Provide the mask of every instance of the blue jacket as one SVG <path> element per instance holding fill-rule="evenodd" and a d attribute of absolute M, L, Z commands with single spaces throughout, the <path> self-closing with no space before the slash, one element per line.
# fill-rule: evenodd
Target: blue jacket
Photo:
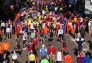
<path fill-rule="evenodd" d="M 84 63 L 91 63 L 90 60 L 91 60 L 90 56 L 85 56 L 84 59 Z"/>

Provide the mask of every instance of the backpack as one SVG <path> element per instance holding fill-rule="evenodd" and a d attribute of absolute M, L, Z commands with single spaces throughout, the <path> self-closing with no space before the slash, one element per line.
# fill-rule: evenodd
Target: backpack
<path fill-rule="evenodd" d="M 41 54 L 42 56 L 46 56 L 46 48 L 41 48 Z"/>

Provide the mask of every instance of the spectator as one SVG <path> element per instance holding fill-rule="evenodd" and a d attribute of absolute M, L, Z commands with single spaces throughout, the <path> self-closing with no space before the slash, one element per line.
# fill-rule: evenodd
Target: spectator
<path fill-rule="evenodd" d="M 6 36 L 9 40 L 11 38 L 12 30 L 8 24 L 8 27 L 6 27 Z"/>
<path fill-rule="evenodd" d="M 6 32 L 6 26 L 4 21 L 2 22 L 1 23 L 1 29 L 4 30 L 4 35 Z"/>

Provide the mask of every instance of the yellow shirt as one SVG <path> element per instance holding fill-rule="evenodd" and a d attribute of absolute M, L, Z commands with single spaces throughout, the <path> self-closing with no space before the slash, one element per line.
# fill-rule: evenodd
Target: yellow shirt
<path fill-rule="evenodd" d="M 40 15 L 39 18 L 40 19 L 43 17 Z"/>
<path fill-rule="evenodd" d="M 34 21 L 32 19 L 28 19 L 28 23 L 29 25 Z"/>
<path fill-rule="evenodd" d="M 36 25 L 39 26 L 39 22 L 36 22 Z"/>
<path fill-rule="evenodd" d="M 45 10 L 48 11 L 48 6 L 46 6 Z"/>
<path fill-rule="evenodd" d="M 56 24 L 53 24 L 53 27 L 56 28 Z"/>
<path fill-rule="evenodd" d="M 37 16 L 34 16 L 34 19 L 37 19 Z"/>
<path fill-rule="evenodd" d="M 28 55 L 29 62 L 30 61 L 35 61 L 36 59 L 35 55 L 33 54 L 32 54 Z"/>
<path fill-rule="evenodd" d="M 62 6 L 60 9 L 61 10 L 63 10 Z"/>
<path fill-rule="evenodd" d="M 77 20 L 77 18 L 74 18 L 75 23 Z"/>

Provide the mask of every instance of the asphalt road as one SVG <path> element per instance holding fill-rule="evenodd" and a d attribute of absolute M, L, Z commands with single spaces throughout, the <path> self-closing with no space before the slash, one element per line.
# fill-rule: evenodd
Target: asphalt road
<path fill-rule="evenodd" d="M 77 47 L 77 43 L 76 43 L 74 38 L 73 38 L 68 34 L 66 34 L 65 37 L 67 41 L 68 50 L 72 56 L 73 58 L 73 63 L 77 63 L 76 58 L 74 55 L 74 53 L 73 48 L 76 47 Z M 19 54 L 18 57 L 18 61 L 21 63 L 25 63 L 27 60 L 27 50 L 23 50 L 22 53 L 21 57 Z M 89 44 L 86 42 L 91 39 L 92 39 L 88 34 L 86 34 L 85 39 L 85 43 L 83 45 L 83 49 L 84 53 L 88 51 L 90 51 L 88 47 L 89 47 Z M 50 44 L 53 44 L 57 49 L 61 48 L 62 44 L 62 42 L 57 42 L 56 37 L 52 42 L 48 42 L 44 43 L 47 45 L 48 48 Z M 16 45 L 16 41 L 14 35 L 12 38 L 8 40 L 10 43 L 11 44 L 10 51 L 13 50 L 13 49 Z M 39 50 L 41 47 L 41 43 L 38 41 L 39 42 L 37 48 L 38 46 L 38 52 L 39 54 Z M 12 60 L 9 62 L 12 63 Z M 10 58 L 11 60 L 11 56 L 10 54 Z M 27 40 L 30 40 L 30 36 L 29 39 Z M 21 44 L 22 44 L 22 43 L 21 42 Z M 22 46 L 21 45 L 21 47 L 22 47 Z M 38 59 L 39 59 L 39 58 L 38 57 Z"/>

